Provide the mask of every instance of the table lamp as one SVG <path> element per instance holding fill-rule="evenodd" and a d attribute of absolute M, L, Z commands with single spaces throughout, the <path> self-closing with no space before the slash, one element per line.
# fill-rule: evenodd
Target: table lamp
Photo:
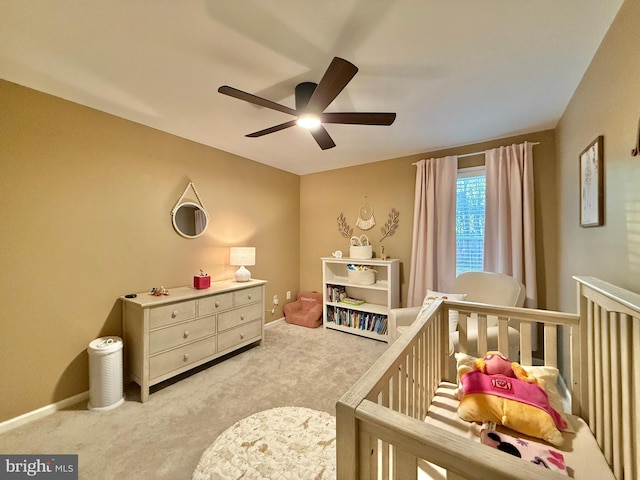
<path fill-rule="evenodd" d="M 251 280 L 251 274 L 249 270 L 244 267 L 247 266 L 251 266 L 255 265 L 255 247 L 230 247 L 230 265 L 238 266 L 240 267 L 235 273 L 235 280 L 238 282 L 243 282 Z"/>

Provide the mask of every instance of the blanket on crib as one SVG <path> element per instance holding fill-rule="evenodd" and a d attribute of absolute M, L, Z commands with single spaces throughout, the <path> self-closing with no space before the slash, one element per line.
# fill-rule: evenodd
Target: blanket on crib
<path fill-rule="evenodd" d="M 568 474 L 563 455 L 559 451 L 551 449 L 541 444 L 518 438 L 493 430 L 483 429 L 481 433 L 481 443 L 523 459 L 540 466 L 563 474 L 568 476 Z"/>

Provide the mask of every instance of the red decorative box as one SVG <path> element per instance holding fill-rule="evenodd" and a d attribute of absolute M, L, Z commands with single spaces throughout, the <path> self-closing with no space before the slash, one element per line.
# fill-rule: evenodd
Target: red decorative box
<path fill-rule="evenodd" d="M 200 276 L 194 276 L 194 288 L 199 289 L 206 289 L 210 287 L 210 276 L 206 275 L 207 276 L 198 275 Z"/>

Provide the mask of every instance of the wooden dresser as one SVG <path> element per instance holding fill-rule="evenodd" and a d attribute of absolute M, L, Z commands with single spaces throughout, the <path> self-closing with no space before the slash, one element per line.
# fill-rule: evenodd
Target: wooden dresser
<path fill-rule="evenodd" d="M 120 297 L 123 301 L 123 327 L 125 366 L 129 378 L 141 386 L 141 402 L 147 401 L 151 386 L 247 345 L 264 340 L 264 302 L 266 281 L 253 279 L 247 282 L 224 281 L 212 283 L 210 288 L 201 290 L 190 287 L 169 288 L 170 295 L 154 296 L 148 292 L 137 294 L 136 298 Z"/>

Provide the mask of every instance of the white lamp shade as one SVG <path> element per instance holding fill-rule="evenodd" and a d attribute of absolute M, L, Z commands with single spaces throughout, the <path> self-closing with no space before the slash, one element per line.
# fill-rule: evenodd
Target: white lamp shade
<path fill-rule="evenodd" d="M 241 267 L 235 272 L 235 279 L 239 282 L 247 281 L 251 279 L 251 273 L 244 267 L 255 265 L 255 247 L 230 247 L 230 265 L 239 266 Z"/>
<path fill-rule="evenodd" d="M 230 247 L 230 264 L 236 266 L 251 266 L 255 265 L 255 247 Z"/>

